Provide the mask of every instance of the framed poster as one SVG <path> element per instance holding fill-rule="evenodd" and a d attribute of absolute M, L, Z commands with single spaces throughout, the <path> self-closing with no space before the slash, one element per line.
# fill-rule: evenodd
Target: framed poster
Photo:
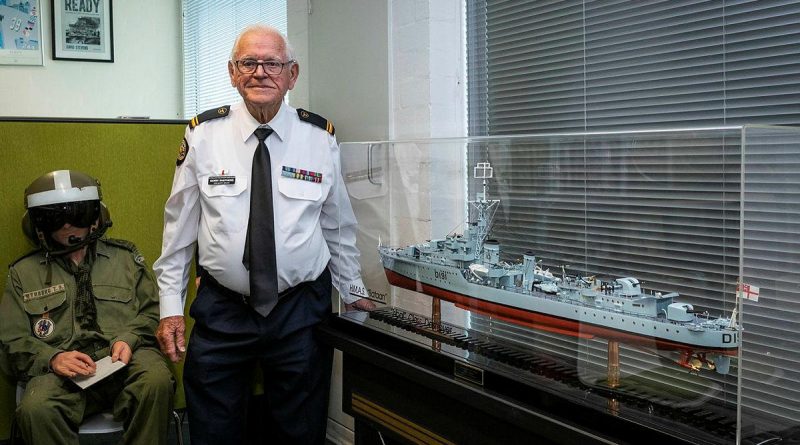
<path fill-rule="evenodd" d="M 112 0 L 52 0 L 53 12 L 52 28 L 53 40 L 53 60 L 70 60 L 108 62 L 113 62 L 113 46 L 112 5 Z"/>
<path fill-rule="evenodd" d="M 43 60 L 41 40 L 42 33 L 41 26 L 41 9 L 39 0 L 0 0 L 0 64 L 27 65 L 43 65 Z"/>

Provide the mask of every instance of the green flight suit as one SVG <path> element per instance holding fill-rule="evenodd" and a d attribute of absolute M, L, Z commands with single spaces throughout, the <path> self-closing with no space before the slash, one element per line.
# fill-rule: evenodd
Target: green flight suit
<path fill-rule="evenodd" d="M 157 348 L 155 332 L 159 319 L 158 291 L 151 272 L 134 246 L 123 240 L 101 239 L 92 245 L 80 267 L 84 268 L 83 282 L 91 285 L 82 287 L 74 274 L 79 268 L 64 257 L 47 259 L 43 250 L 28 254 L 11 265 L 0 307 L 0 341 L 3 353 L 2 364 L 18 381 L 27 383 L 24 395 L 17 407 L 17 421 L 27 444 L 78 444 L 77 429 L 84 417 L 111 408 L 116 419 L 124 422 L 123 442 L 130 444 L 160 444 L 166 442 L 175 382 L 166 360 Z M 110 354 L 111 345 L 122 340 L 131 347 L 133 354 L 129 364 L 109 377 L 84 390 L 49 370 L 50 359 L 60 352 L 79 350 L 97 360 Z M 92 321 L 88 324 L 78 303 L 85 304 L 87 294 L 92 296 Z"/>

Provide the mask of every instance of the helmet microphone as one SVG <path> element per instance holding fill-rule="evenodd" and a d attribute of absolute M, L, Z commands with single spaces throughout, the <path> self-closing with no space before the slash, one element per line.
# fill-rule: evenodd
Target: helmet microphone
<path fill-rule="evenodd" d="M 70 235 L 67 240 L 69 245 L 75 245 L 81 243 L 83 240 L 83 238 L 78 236 L 72 235 Z"/>

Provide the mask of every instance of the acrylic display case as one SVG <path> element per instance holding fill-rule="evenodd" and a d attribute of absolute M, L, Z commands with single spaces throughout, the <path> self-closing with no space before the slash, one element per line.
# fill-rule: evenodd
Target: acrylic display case
<path fill-rule="evenodd" d="M 366 293 L 379 307 L 370 313 L 340 309 L 340 321 L 453 359 L 452 378 L 480 387 L 487 372 L 520 385 L 505 396 L 525 405 L 526 386 L 547 391 L 580 407 L 670 435 L 689 443 L 726 444 L 800 440 L 800 161 L 800 128 L 746 126 L 719 128 L 425 140 L 341 144 L 342 172 L 359 223 L 358 244 Z"/>

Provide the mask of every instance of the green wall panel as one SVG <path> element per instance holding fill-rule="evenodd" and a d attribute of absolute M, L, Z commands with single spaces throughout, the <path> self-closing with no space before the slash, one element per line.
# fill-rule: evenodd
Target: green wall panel
<path fill-rule="evenodd" d="M 32 247 L 21 231 L 21 218 L 24 212 L 24 188 L 35 178 L 49 171 L 63 169 L 74 169 L 86 172 L 100 180 L 105 201 L 114 223 L 107 236 L 130 240 L 137 245 L 151 266 L 160 253 L 163 219 L 163 207 L 170 190 L 178 150 L 185 126 L 183 122 L 176 121 L 127 123 L 123 121 L 75 122 L 0 121 L 0 166 L 4 173 L 0 175 L 0 263 L 3 287 L 7 278 L 9 264 Z M 11 418 L 15 404 L 13 399 L 14 383 L 6 376 L 0 376 L 0 439 L 8 437 Z M 184 407 L 182 388 L 179 381 L 177 407 Z M 194 295 L 194 286 L 190 285 L 190 301 Z M 175 372 L 180 379 L 180 363 Z"/>

